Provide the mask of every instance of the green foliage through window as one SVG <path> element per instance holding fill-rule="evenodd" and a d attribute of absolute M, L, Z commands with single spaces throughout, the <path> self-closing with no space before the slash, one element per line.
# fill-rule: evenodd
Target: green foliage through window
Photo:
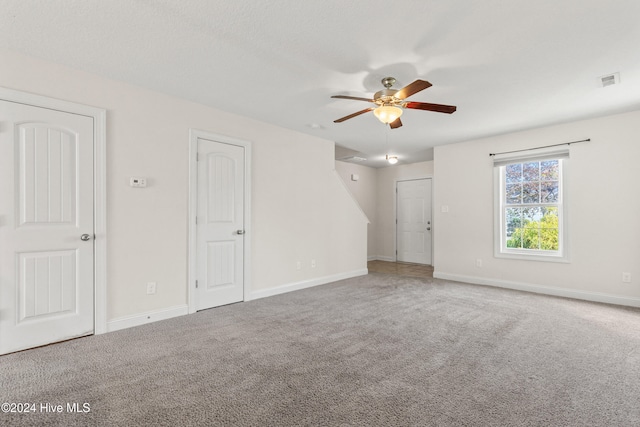
<path fill-rule="evenodd" d="M 559 245 L 558 212 L 557 208 L 543 208 L 544 212 L 540 219 L 523 218 L 517 219 L 513 217 L 511 223 L 507 224 L 508 229 L 512 226 L 510 234 L 508 231 L 507 247 L 512 248 L 542 250 L 549 250 L 558 251 Z"/>
<path fill-rule="evenodd" d="M 503 171 L 504 193 L 502 194 L 504 218 L 503 238 L 507 249 L 546 251 L 559 251 L 560 232 L 559 227 L 560 185 L 560 160 L 549 160 L 531 161 L 506 165 Z"/>

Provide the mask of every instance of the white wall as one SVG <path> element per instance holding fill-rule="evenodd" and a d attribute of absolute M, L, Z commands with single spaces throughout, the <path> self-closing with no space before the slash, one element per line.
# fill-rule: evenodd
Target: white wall
<path fill-rule="evenodd" d="M 336 169 L 355 198 L 370 220 L 368 235 L 368 260 L 375 260 L 396 261 L 395 250 L 396 228 L 395 222 L 396 186 L 397 181 L 433 177 L 433 160 L 405 165 L 400 164 L 381 168 L 372 168 L 346 162 L 336 161 Z M 350 180 L 351 173 L 360 174 L 360 180 L 356 182 Z"/>
<path fill-rule="evenodd" d="M 640 195 L 638 188 L 640 180 L 640 111 L 628 113 L 437 147 L 435 151 L 434 222 L 438 226 L 435 230 L 435 276 L 442 277 L 616 303 L 640 305 Z M 570 264 L 493 258 L 493 167 L 489 153 L 521 149 L 579 140 L 589 138 L 591 142 L 571 145 L 567 186 L 569 214 L 569 246 Z M 621 283 L 622 272 L 631 272 L 633 284 Z M 443 205 L 449 206 L 449 213 L 440 212 Z M 476 267 L 476 259 L 482 259 L 482 268 Z"/>
<path fill-rule="evenodd" d="M 395 215 L 396 193 L 396 181 L 433 177 L 434 164 L 433 160 L 405 165 L 394 165 L 378 169 L 378 187 L 377 234 L 376 238 L 377 246 L 377 259 L 392 261 L 396 261 L 395 248 L 396 230 Z M 434 227 L 437 226 L 434 220 Z"/>
<path fill-rule="evenodd" d="M 187 261 L 188 147 L 189 129 L 194 128 L 252 142 L 252 228 L 251 245 L 252 251 L 251 290 L 257 292 L 304 282 L 318 283 L 328 278 L 366 270 L 366 220 L 334 173 L 333 143 L 172 97 L 0 49 L 0 86 L 107 109 L 107 156 L 108 320 L 187 304 Z M 143 190 L 129 188 L 129 176 L 147 176 L 150 186 Z M 157 294 L 146 295 L 146 281 L 157 281 Z M 317 268 L 310 268 L 310 259 L 316 259 Z M 296 270 L 297 260 L 303 263 L 303 269 Z"/>
<path fill-rule="evenodd" d="M 340 161 L 336 161 L 335 166 L 336 170 L 346 186 L 370 221 L 367 232 L 367 251 L 368 259 L 375 259 L 377 255 L 377 245 L 376 232 L 378 225 L 377 218 L 378 204 L 377 200 L 378 192 L 378 169 L 373 168 L 362 165 Z M 351 178 L 352 173 L 359 176 L 359 180 L 354 182 Z"/>

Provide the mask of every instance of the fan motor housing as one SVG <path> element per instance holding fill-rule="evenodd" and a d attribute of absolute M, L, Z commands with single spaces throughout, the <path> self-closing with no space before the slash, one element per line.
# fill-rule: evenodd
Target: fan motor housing
<path fill-rule="evenodd" d="M 385 88 L 375 93 L 373 98 L 375 103 L 379 105 L 399 105 L 403 103 L 403 101 L 395 97 L 395 94 L 399 91 L 392 89 Z"/>

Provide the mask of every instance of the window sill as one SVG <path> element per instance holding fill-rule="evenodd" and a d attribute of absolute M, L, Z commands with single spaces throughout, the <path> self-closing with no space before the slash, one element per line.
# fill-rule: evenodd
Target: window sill
<path fill-rule="evenodd" d="M 547 255 L 541 254 L 510 253 L 501 252 L 497 252 L 493 254 L 495 258 L 508 259 L 543 262 L 564 263 L 570 263 L 568 256 Z"/>

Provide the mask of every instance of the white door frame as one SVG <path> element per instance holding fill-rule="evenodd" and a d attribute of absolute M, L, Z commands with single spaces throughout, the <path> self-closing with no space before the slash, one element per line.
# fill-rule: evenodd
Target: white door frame
<path fill-rule="evenodd" d="M 94 141 L 94 231 L 95 235 L 94 244 L 94 334 L 107 333 L 107 245 L 106 222 L 106 110 L 94 107 L 6 88 L 0 86 L 0 99 L 13 102 L 70 113 L 86 116 L 93 119 Z"/>
<path fill-rule="evenodd" d="M 243 301 L 249 301 L 251 278 L 250 273 L 251 262 L 250 258 L 251 250 L 250 243 L 252 239 L 251 226 L 251 143 L 231 137 L 194 129 L 189 129 L 189 198 L 188 221 L 188 285 L 187 289 L 189 314 L 195 313 L 197 305 L 195 300 L 196 296 L 197 258 L 197 234 L 196 219 L 198 198 L 197 187 L 197 177 L 198 173 L 197 166 L 198 138 L 200 138 L 231 145 L 240 146 L 245 149 L 244 168 L 245 172 L 244 205 L 244 230 L 247 237 L 244 242 L 243 265 L 244 278 L 243 289 Z"/>
<path fill-rule="evenodd" d="M 434 235 L 435 231 L 433 213 L 433 193 L 434 179 L 432 175 L 423 176 L 412 178 L 399 178 L 394 180 L 394 201 L 393 205 L 395 222 L 394 229 L 394 260 L 396 263 L 398 259 L 397 246 L 397 238 L 398 220 L 397 213 L 398 191 L 398 182 L 411 181 L 427 179 L 431 179 L 432 190 L 431 193 L 431 218 L 432 216 L 431 224 L 432 232 L 431 245 L 431 249 L 432 267 L 434 264 L 435 255 L 434 252 Z"/>

